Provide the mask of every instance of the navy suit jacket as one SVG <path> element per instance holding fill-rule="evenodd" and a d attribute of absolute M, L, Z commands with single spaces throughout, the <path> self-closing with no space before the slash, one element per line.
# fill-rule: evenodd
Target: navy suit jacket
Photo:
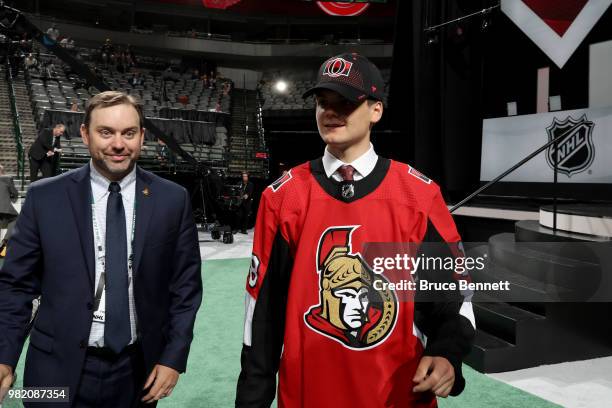
<path fill-rule="evenodd" d="M 16 367 L 26 336 L 26 329 L 31 313 L 33 299 L 41 295 L 40 308 L 31 332 L 24 377 L 24 386 L 69 387 L 71 395 L 76 395 L 91 327 L 95 278 L 94 245 L 90 198 L 90 164 L 59 176 L 38 181 L 31 185 L 14 230 L 0 275 L 0 363 Z M 136 202 L 136 222 L 134 242 L 134 293 L 138 322 L 138 337 L 143 349 L 147 376 L 154 365 L 158 363 L 184 372 L 193 335 L 194 320 L 202 298 L 201 263 L 196 226 L 193 219 L 189 193 L 182 187 L 137 167 L 135 198 Z"/>

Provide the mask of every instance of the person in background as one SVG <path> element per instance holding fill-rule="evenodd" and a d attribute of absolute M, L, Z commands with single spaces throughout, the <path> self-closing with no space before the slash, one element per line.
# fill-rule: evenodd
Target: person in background
<path fill-rule="evenodd" d="M 31 53 L 27 55 L 27 56 L 24 60 L 25 67 L 27 70 L 32 69 L 36 69 L 38 65 L 38 62 L 32 53 Z"/>
<path fill-rule="evenodd" d="M 289 168 L 285 163 L 281 162 L 279 164 L 280 176 L 281 178 L 286 175 L 289 171 Z"/>
<path fill-rule="evenodd" d="M 209 79 L 207 74 L 203 74 L 200 79 L 201 79 L 203 87 L 205 88 L 209 88 Z"/>
<path fill-rule="evenodd" d="M 108 65 L 109 64 L 111 60 L 111 56 L 114 52 L 114 47 L 110 38 L 105 39 L 105 43 L 101 46 L 100 50 L 100 54 L 102 62 L 106 65 Z"/>
<path fill-rule="evenodd" d="M 69 37 L 64 37 L 60 42 L 60 46 L 61 46 L 69 51 L 74 49 L 74 41 L 73 39 Z"/>
<path fill-rule="evenodd" d="M 158 138 L 156 148 L 157 159 L 162 167 L 167 167 L 169 170 L 175 163 L 175 159 L 174 154 L 169 148 L 164 141 Z"/>
<path fill-rule="evenodd" d="M 58 41 L 56 40 L 58 39 L 60 34 L 56 24 L 52 24 L 52 25 L 46 32 L 47 36 L 54 41 Z"/>
<path fill-rule="evenodd" d="M 242 179 L 241 183 L 240 194 L 241 202 L 238 208 L 238 213 L 237 222 L 240 233 L 247 234 L 248 221 L 252 206 L 253 199 L 254 187 L 253 183 L 249 181 L 249 174 L 245 170 L 242 174 Z"/>
<path fill-rule="evenodd" d="M 4 168 L 0 163 L 0 229 L 6 229 L 7 231 L 0 241 L 0 257 L 3 257 L 7 244 L 11 236 L 14 225 L 18 215 L 18 213 L 13 205 L 16 201 L 18 197 L 18 193 L 15 187 L 12 177 L 5 175 Z"/>
<path fill-rule="evenodd" d="M 54 175 L 54 169 L 58 162 L 61 151 L 61 136 L 65 134 L 65 125 L 61 123 L 57 123 L 50 129 L 41 129 L 37 138 L 30 148 L 28 154 L 30 165 L 30 182 L 37 181 L 39 169 L 42 174 L 42 178 L 50 177 Z"/>

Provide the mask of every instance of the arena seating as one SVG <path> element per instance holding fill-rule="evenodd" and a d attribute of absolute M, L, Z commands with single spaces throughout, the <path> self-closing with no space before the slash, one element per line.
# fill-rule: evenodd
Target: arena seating
<path fill-rule="evenodd" d="M 313 98 L 302 99 L 303 93 L 314 86 L 316 82 L 315 80 L 295 79 L 290 73 L 283 78 L 287 85 L 287 90 L 284 92 L 279 92 L 274 88 L 277 81 L 278 75 L 268 74 L 263 77 L 262 86 L 260 86 L 261 94 L 264 100 L 263 109 L 267 111 L 284 110 L 295 110 L 314 109 L 315 105 Z M 385 80 L 385 93 L 384 102 L 387 103 L 389 80 L 389 71 L 382 70 L 382 73 Z M 313 78 L 315 73 L 313 71 Z"/>
<path fill-rule="evenodd" d="M 78 48 L 78 56 L 93 70 L 98 73 L 111 88 L 136 96 L 141 100 L 146 118 L 157 118 L 168 114 L 161 109 L 167 108 L 184 111 L 199 111 L 223 113 L 229 113 L 231 109 L 231 92 L 224 92 L 224 80 L 219 77 L 214 88 L 205 87 L 203 81 L 192 79 L 190 74 L 181 75 L 174 73 L 170 80 L 164 81 L 161 70 L 142 68 L 134 69 L 140 74 L 141 84 L 133 86 L 130 82 L 134 73 L 121 73 L 107 67 L 102 66 L 93 60 L 97 50 Z M 29 70 L 25 76 L 25 81 L 30 97 L 33 112 L 39 127 L 43 121 L 45 110 L 69 110 L 73 104 L 77 105 L 79 111 L 83 111 L 87 100 L 99 91 L 94 87 L 87 88 L 76 76 L 68 73 L 65 65 L 54 56 L 41 53 L 39 59 L 39 69 Z M 181 144 L 182 148 L 201 162 L 213 168 L 227 170 L 228 156 L 228 124 L 217 120 L 215 145 Z M 156 142 L 151 140 L 145 143 L 140 162 L 142 166 L 154 171 L 190 171 L 191 169 L 181 157 L 176 158 L 171 166 L 159 162 L 155 148 Z M 80 166 L 88 160 L 88 152 L 79 137 L 63 141 L 62 169 L 66 170 Z M 148 59 L 143 57 L 145 66 L 160 66 L 160 58 Z M 171 65 L 176 62 L 168 60 L 165 65 Z M 52 72 L 47 69 L 50 63 L 53 67 Z"/>
<path fill-rule="evenodd" d="M 230 94 L 223 92 L 223 79 L 219 79 L 214 88 L 206 88 L 201 80 L 191 79 L 191 74 L 175 75 L 175 81 L 162 81 L 162 71 L 146 69 L 137 69 L 142 79 L 142 84 L 134 86 L 129 82 L 134 73 L 122 73 L 88 62 L 91 68 L 96 68 L 106 83 L 113 89 L 122 91 L 136 96 L 142 100 L 146 117 L 157 117 L 159 109 L 166 107 L 178 109 L 229 112 L 231 100 Z M 53 63 L 55 69 L 50 79 L 44 69 L 30 71 L 27 82 L 30 90 L 36 115 L 39 119 L 46 108 L 69 109 L 75 102 L 81 111 L 87 99 L 99 91 L 94 88 L 87 89 L 80 87 L 75 76 L 67 76 L 61 63 L 54 56 L 47 56 L 43 54 L 41 58 L 43 64 Z M 94 54 L 94 50 L 86 50 L 82 55 L 90 56 Z M 183 104 L 178 100 L 187 101 Z"/>

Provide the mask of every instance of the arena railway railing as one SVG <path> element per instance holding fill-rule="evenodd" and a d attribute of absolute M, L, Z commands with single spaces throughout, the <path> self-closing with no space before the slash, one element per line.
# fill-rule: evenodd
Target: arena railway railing
<path fill-rule="evenodd" d="M 193 167 L 188 163 L 179 157 L 169 156 L 166 160 L 161 161 L 156 150 L 156 142 L 148 140 L 144 145 L 137 163 L 144 169 L 159 173 L 192 173 Z M 80 138 L 65 140 L 62 146 L 63 152 L 60 165 L 62 171 L 65 171 L 80 167 L 90 161 L 90 156 L 88 148 L 80 140 Z M 186 144 L 183 148 L 196 158 L 199 162 L 212 169 L 220 169 L 226 171 L 229 159 L 224 147 L 212 146 L 208 146 L 205 148 L 199 148 L 195 146 Z"/>
<path fill-rule="evenodd" d="M 265 129 L 263 123 L 263 97 L 262 93 L 260 89 L 258 89 L 256 95 L 256 100 L 257 104 L 256 109 L 256 122 L 260 148 L 262 151 L 268 153 L 268 151 L 265 139 Z M 265 174 L 267 178 L 270 173 L 270 163 L 269 158 L 266 161 L 266 165 Z"/>
<path fill-rule="evenodd" d="M 50 38 L 31 22 L 24 13 L 19 10 L 9 6 L 0 1 L 0 21 L 0 34 L 4 34 L 8 37 L 16 35 L 21 37 L 25 34 L 37 41 L 71 68 L 79 77 L 87 82 L 91 86 L 97 88 L 100 92 L 112 90 L 102 79 L 94 74 L 84 63 L 80 61 L 67 50 L 60 46 L 58 42 Z M 145 118 L 145 126 L 149 132 L 166 143 L 169 148 L 193 166 L 199 174 L 206 167 L 205 164 L 200 162 L 180 147 L 178 143 L 174 138 L 163 133 L 149 120 Z"/>
<path fill-rule="evenodd" d="M 10 56 L 7 55 L 5 67 L 6 67 L 6 74 L 8 85 L 9 96 L 11 109 L 14 134 L 17 152 L 17 177 L 21 184 L 21 188 L 23 189 L 25 182 L 25 161 L 23 144 L 22 139 L 22 133 L 19 113 L 16 102 L 16 96 L 14 88 L 14 83 L 12 73 L 12 66 L 10 62 Z"/>
<path fill-rule="evenodd" d="M 556 232 L 557 228 L 557 196 L 556 192 L 558 191 L 558 157 L 557 153 L 558 143 L 573 130 L 571 128 L 540 147 L 520 161 L 490 181 L 450 208 L 450 213 L 452 213 L 492 186 L 517 169 L 550 147 L 554 145 L 553 150 L 553 183 L 554 187 L 553 202 L 553 232 Z"/>

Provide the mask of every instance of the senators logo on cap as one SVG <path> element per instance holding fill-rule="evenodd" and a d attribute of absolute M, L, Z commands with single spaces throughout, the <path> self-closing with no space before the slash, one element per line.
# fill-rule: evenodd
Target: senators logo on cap
<path fill-rule="evenodd" d="M 335 78 L 340 76 L 344 76 L 348 77 L 350 73 L 353 63 L 345 60 L 342 58 L 335 58 L 330 60 L 326 63 L 322 76 L 329 76 Z"/>

